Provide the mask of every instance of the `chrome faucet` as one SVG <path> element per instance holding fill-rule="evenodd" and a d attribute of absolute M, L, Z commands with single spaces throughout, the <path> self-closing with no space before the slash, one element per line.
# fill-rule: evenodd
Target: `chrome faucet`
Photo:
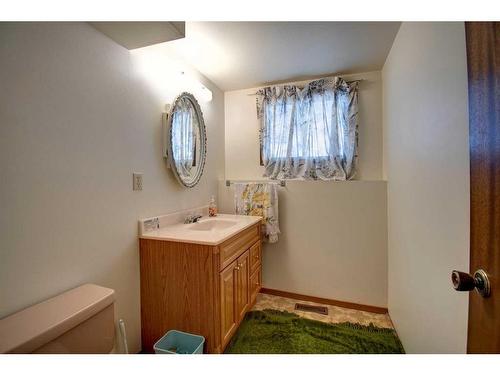
<path fill-rule="evenodd" d="M 202 217 L 202 215 L 189 215 L 185 218 L 184 223 L 185 224 L 189 224 L 198 222 Z"/>

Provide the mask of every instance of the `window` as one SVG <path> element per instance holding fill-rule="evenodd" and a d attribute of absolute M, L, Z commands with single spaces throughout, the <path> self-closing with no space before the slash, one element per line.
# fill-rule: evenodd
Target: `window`
<path fill-rule="evenodd" d="M 357 135 L 357 85 L 351 85 L 339 78 L 332 80 L 313 81 L 302 89 L 295 86 L 278 86 L 265 88 L 258 92 L 257 110 L 261 121 L 261 163 L 265 168 L 265 177 L 278 178 L 346 179 L 353 175 L 355 166 Z"/>

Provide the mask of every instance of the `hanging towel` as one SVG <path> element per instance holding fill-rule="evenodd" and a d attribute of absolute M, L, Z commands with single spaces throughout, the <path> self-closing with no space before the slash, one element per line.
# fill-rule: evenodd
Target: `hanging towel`
<path fill-rule="evenodd" d="M 259 216 L 263 216 L 263 223 L 262 227 L 265 240 L 270 243 L 274 243 L 278 241 L 278 234 L 280 234 L 278 218 L 278 197 L 276 184 L 268 183 L 235 183 L 235 204 L 236 214 L 240 215 Z"/>

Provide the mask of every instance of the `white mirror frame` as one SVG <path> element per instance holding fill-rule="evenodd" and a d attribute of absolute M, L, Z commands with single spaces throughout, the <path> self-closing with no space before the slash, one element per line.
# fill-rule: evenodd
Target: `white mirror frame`
<path fill-rule="evenodd" d="M 171 169 L 179 183 L 187 188 L 191 188 L 197 185 L 203 173 L 206 160 L 207 145 L 206 129 L 202 112 L 198 102 L 192 93 L 184 92 L 177 96 L 171 105 L 168 113 L 163 113 L 163 145 L 163 157 L 167 159 L 169 168 Z M 193 104 L 198 121 L 200 140 L 200 164 L 195 175 L 192 180 L 187 181 L 180 176 L 172 156 L 172 126 L 173 112 L 176 107 L 177 102 L 182 98 L 186 98 Z"/>

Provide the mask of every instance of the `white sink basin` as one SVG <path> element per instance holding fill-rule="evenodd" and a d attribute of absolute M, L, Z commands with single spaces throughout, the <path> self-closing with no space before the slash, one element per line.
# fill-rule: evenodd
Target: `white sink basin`
<path fill-rule="evenodd" d="M 204 245 L 216 246 L 240 232 L 253 225 L 261 221 L 262 218 L 257 216 L 246 216 L 223 214 L 219 214 L 215 217 L 211 217 L 205 216 L 198 222 L 190 224 L 183 224 L 184 218 L 188 215 L 189 211 L 179 214 L 175 213 L 170 215 L 166 215 L 155 218 L 143 219 L 142 224 L 140 228 L 144 228 L 144 221 L 150 222 L 154 219 L 153 224 L 154 228 L 141 233 L 139 238 L 199 244 Z"/>
<path fill-rule="evenodd" d="M 195 231 L 214 231 L 226 229 L 231 227 L 237 224 L 237 222 L 232 220 L 216 219 L 208 219 L 206 220 L 191 224 L 187 229 Z"/>

